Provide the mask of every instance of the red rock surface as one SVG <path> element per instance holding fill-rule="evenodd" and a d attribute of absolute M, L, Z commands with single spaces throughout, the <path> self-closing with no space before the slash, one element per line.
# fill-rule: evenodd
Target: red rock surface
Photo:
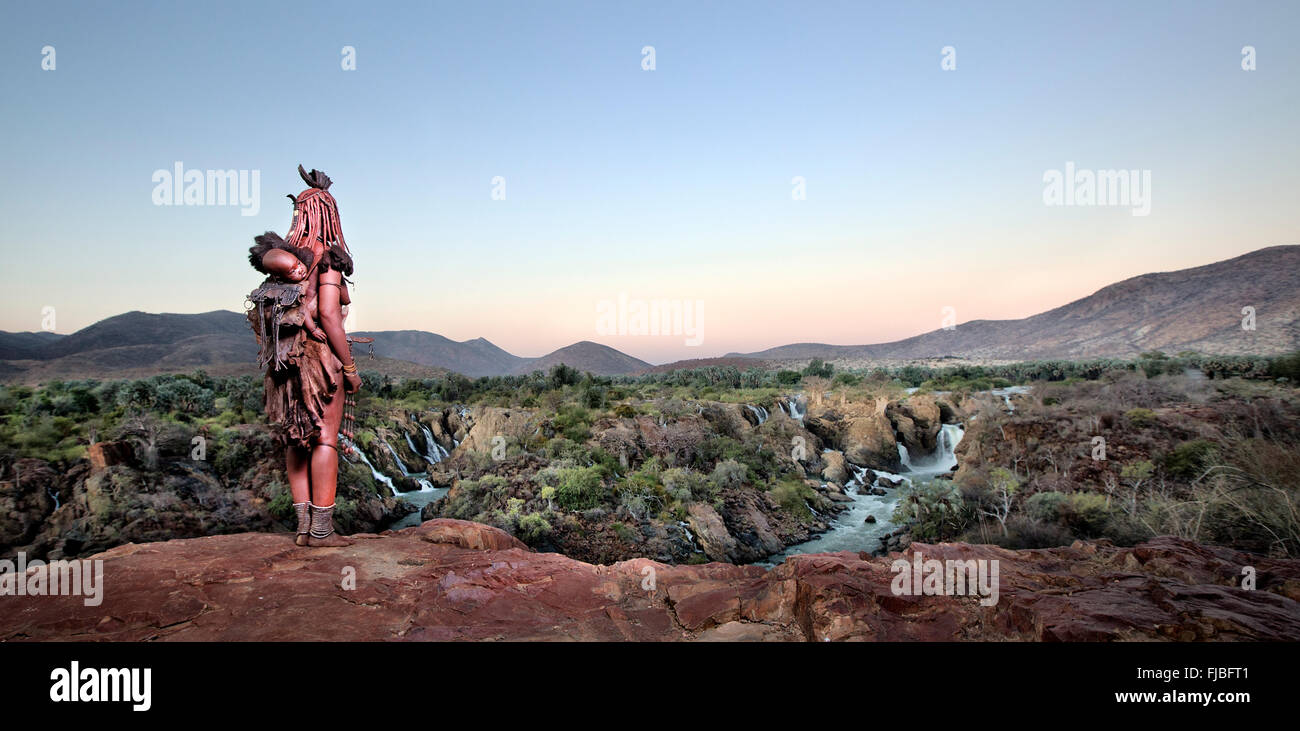
<path fill-rule="evenodd" d="M 1130 549 L 1080 542 L 1069 548 L 1023 551 L 960 544 L 912 545 L 926 558 L 999 559 L 1000 602 L 980 608 L 975 597 L 896 596 L 890 591 L 892 558 L 865 558 L 848 552 L 795 557 L 770 572 L 760 567 L 723 564 L 672 567 L 640 558 L 608 566 L 589 565 L 557 554 L 537 554 L 501 530 L 469 522 L 439 519 L 402 531 L 356 536 L 353 546 L 327 549 L 298 548 L 287 534 L 250 533 L 120 546 L 93 557 L 104 560 L 105 591 L 102 605 L 87 608 L 80 597 L 0 597 L 0 638 L 7 640 L 729 640 L 1300 640 L 1300 561 L 1266 559 L 1164 537 Z M 1257 589 L 1250 591 L 1235 587 L 1244 565 L 1256 567 Z M 356 588 L 344 588 L 353 574 Z"/>

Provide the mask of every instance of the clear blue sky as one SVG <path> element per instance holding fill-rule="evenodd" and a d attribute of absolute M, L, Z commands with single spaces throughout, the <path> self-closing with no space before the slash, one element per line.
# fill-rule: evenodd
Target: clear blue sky
<path fill-rule="evenodd" d="M 56 307 L 58 332 L 68 332 L 119 312 L 237 310 L 257 279 L 243 257 L 255 233 L 287 230 L 298 162 L 328 172 L 357 262 L 357 328 L 421 328 L 459 339 L 483 336 L 520 355 L 537 355 L 577 340 L 597 340 L 655 362 L 804 341 L 868 344 L 938 328 L 941 307 L 954 306 L 958 321 L 1030 315 L 1131 275 L 1209 263 L 1265 246 L 1297 242 L 1300 3 L 1086 2 L 967 3 L 511 2 L 483 3 L 52 3 L 11 5 L 0 33 L 0 89 L 3 93 L 0 330 L 39 330 L 42 306 Z M 1153 208 L 1145 218 L 1116 207 L 1046 207 L 1042 174 L 1069 161 L 1082 168 L 1151 170 Z M 260 170 L 260 214 L 245 218 L 236 207 L 155 207 L 151 175 L 179 161 L 187 168 Z M 679 337 L 603 337 L 595 331 L 596 306 L 619 297 L 705 301 L 705 343 L 692 349 Z M 357 71 L 339 68 L 344 45 L 356 48 Z M 791 200 L 792 177 L 807 179 L 807 201 Z M 956 47 L 957 70 L 940 69 L 942 47 Z M 505 176 L 507 200 L 491 200 L 491 178 Z M 1257 70 L 1240 69 L 1244 45 L 1256 47 Z M 40 69 L 45 45 L 56 48 L 56 71 Z M 656 70 L 640 68 L 646 45 L 655 46 Z"/>

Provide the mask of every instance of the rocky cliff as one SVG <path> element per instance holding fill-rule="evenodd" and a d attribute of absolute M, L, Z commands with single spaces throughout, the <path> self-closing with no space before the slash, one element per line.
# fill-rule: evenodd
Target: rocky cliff
<path fill-rule="evenodd" d="M 1030 641 L 1157 640 L 1300 640 L 1300 560 L 1273 560 L 1163 537 L 1131 549 L 1081 541 L 1067 548 L 1016 551 L 970 544 L 912 545 L 927 558 L 1000 561 L 1000 601 L 982 608 L 975 597 L 894 596 L 890 559 L 844 553 L 796 556 L 775 569 L 725 564 L 674 566 L 638 559 L 600 567 L 554 554 L 534 553 L 503 531 L 476 523 L 441 519 L 400 531 L 356 536 L 353 546 L 331 549 L 299 548 L 284 534 L 250 533 L 120 546 L 93 557 L 104 561 L 104 602 L 87 607 L 81 597 L 7 596 L 0 603 L 0 640 L 185 640 L 214 641 L 331 640 L 1026 640 Z M 1256 569 L 1255 590 L 1237 587 L 1243 565 Z"/>

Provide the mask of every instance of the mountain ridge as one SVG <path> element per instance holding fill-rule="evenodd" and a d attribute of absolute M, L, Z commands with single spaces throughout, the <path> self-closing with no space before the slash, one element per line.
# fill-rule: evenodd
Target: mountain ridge
<path fill-rule="evenodd" d="M 1192 350 L 1208 354 L 1272 355 L 1300 349 L 1300 244 L 1266 247 L 1225 260 L 1186 269 L 1137 275 L 1100 288 L 1092 294 L 1038 314 L 1011 320 L 974 320 L 896 341 L 866 345 L 835 345 L 812 342 L 789 343 L 759 351 L 653 365 L 608 346 L 584 339 L 537 357 L 518 357 L 482 337 L 459 341 L 422 330 L 364 331 L 352 335 L 374 337 L 378 367 L 395 374 L 413 375 L 454 371 L 470 377 L 518 375 L 564 363 L 578 370 L 608 376 L 714 365 L 770 367 L 783 361 L 820 359 L 839 362 L 896 361 L 952 357 L 989 360 L 1073 359 L 1132 356 L 1148 350 Z M 206 369 L 213 373 L 253 373 L 256 348 L 246 317 L 240 312 L 218 310 L 194 314 L 127 312 L 104 319 L 70 334 L 0 332 L 0 380 L 31 380 L 35 378 L 118 377 L 128 374 Z M 1242 329 L 1246 308 L 1252 306 L 1255 330 Z"/>
<path fill-rule="evenodd" d="M 1131 357 L 1148 350 L 1193 350 L 1213 354 L 1279 354 L 1300 348 L 1300 244 L 1265 247 L 1230 259 L 1181 270 L 1137 275 L 1106 286 L 1092 294 L 1038 314 L 1011 320 L 975 320 L 895 341 L 865 345 L 834 345 L 819 343 L 794 343 L 747 353 L 730 352 L 728 356 L 792 361 L 817 357 L 826 360 L 916 359 L 950 356 L 992 359 L 1069 359 L 1103 357 Z M 1243 306 L 1255 307 L 1255 330 L 1243 330 Z"/>

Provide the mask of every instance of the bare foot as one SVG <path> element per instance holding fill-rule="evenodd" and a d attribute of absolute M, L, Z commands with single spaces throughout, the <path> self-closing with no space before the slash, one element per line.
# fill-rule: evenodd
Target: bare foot
<path fill-rule="evenodd" d="M 305 533 L 301 533 L 296 535 L 295 544 L 298 546 L 304 546 L 308 545 L 307 540 L 310 535 Z"/>
<path fill-rule="evenodd" d="M 306 545 L 310 547 L 342 547 L 352 545 L 352 541 L 335 533 L 333 533 L 324 538 L 317 538 L 309 535 L 307 539 Z"/>

